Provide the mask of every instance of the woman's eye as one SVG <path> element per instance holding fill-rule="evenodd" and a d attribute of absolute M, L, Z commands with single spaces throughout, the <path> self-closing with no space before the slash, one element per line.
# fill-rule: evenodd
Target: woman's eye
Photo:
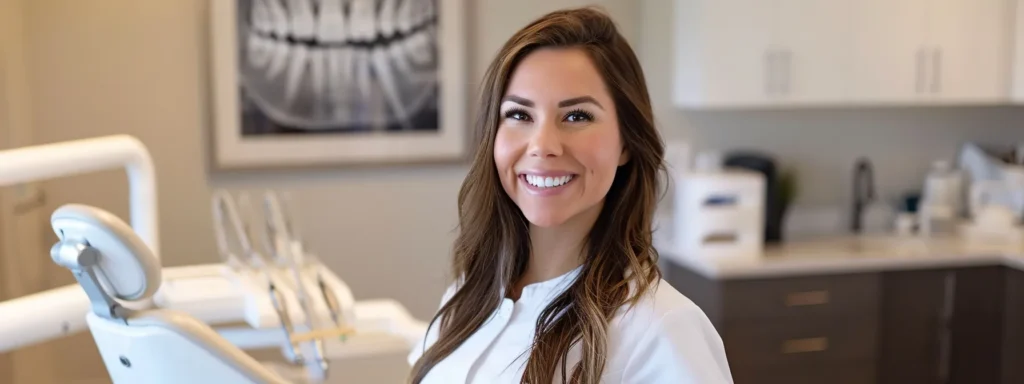
<path fill-rule="evenodd" d="M 593 116 L 590 113 L 580 110 L 570 112 L 566 117 L 566 120 L 570 122 L 585 122 L 593 120 Z"/>
<path fill-rule="evenodd" d="M 529 120 L 529 116 L 523 111 L 519 110 L 510 110 L 505 113 L 505 119 L 511 119 L 520 121 L 524 121 Z"/>

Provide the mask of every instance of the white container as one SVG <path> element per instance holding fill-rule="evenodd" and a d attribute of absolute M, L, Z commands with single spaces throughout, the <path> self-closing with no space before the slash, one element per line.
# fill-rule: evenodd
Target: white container
<path fill-rule="evenodd" d="M 960 172 L 953 169 L 949 162 L 942 160 L 934 162 L 925 182 L 924 195 L 922 201 L 927 204 L 948 207 L 955 212 L 959 212 L 962 206 L 963 197 L 963 179 Z"/>
<path fill-rule="evenodd" d="M 948 161 L 939 160 L 934 162 L 925 182 L 924 190 L 919 210 L 919 225 L 920 233 L 925 236 L 955 233 L 958 225 L 958 217 L 961 210 L 963 198 L 962 179 L 961 173 L 953 169 Z"/>
<path fill-rule="evenodd" d="M 731 169 L 719 172 L 692 172 L 679 177 L 674 198 L 673 231 L 674 252 L 669 255 L 681 259 L 728 258 L 758 258 L 763 252 L 765 179 L 761 173 Z"/>

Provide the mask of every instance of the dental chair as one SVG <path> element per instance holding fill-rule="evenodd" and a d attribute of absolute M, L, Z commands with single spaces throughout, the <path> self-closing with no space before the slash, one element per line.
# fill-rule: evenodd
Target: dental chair
<path fill-rule="evenodd" d="M 51 224 L 59 239 L 51 250 L 51 257 L 57 264 L 70 270 L 90 300 L 91 310 L 87 315 L 87 323 L 113 383 L 290 383 L 285 374 L 259 362 L 223 338 L 212 328 L 186 313 L 154 306 L 152 298 L 161 283 L 160 263 L 149 248 L 128 225 L 111 213 L 90 206 L 73 204 L 60 207 L 52 214 Z M 308 373 L 311 364 L 323 368 L 300 381 L 316 382 L 325 378 L 326 362 L 313 352 L 299 356 L 315 356 L 316 361 L 298 359 Z M 300 351 L 309 352 L 316 337 L 295 333 L 286 325 L 282 330 Z"/>
<path fill-rule="evenodd" d="M 52 214 L 52 226 L 61 241 L 50 250 L 54 262 L 71 270 L 78 283 L 64 286 L 0 302 L 0 354 L 90 330 L 114 383 L 201 383 L 218 381 L 267 383 L 327 381 L 328 363 L 405 354 L 426 332 L 427 324 L 411 316 L 399 302 L 387 298 L 355 300 L 347 284 L 305 247 L 284 200 L 269 191 L 263 195 L 263 223 L 259 223 L 255 206 L 221 191 L 214 191 L 213 207 L 220 262 L 161 268 L 156 174 L 147 148 L 132 136 L 116 135 L 5 150 L 0 150 L 0 187 L 122 168 L 128 179 L 130 226 L 111 213 L 83 205 L 65 205 Z M 261 364 L 242 351 L 278 348 L 286 363 Z M 250 228 L 262 236 L 264 252 L 255 251 L 249 236 Z M 331 383 L 353 376 L 332 374 Z M 13 257 L 38 258 L 33 252 Z"/>

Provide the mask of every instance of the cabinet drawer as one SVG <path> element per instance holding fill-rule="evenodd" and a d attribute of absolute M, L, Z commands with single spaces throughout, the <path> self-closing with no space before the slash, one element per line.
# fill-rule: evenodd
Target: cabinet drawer
<path fill-rule="evenodd" d="M 742 321 L 730 321 L 726 323 L 723 339 L 731 366 L 748 368 L 778 365 L 789 365 L 803 367 L 832 362 L 858 360 L 869 360 L 874 358 L 877 344 L 877 318 L 873 316 L 843 316 L 837 317 L 770 322 L 752 320 Z"/>
<path fill-rule="evenodd" d="M 857 274 L 853 275 L 819 276 L 811 277 L 731 281 L 725 284 L 723 299 L 724 303 L 723 312 L 725 319 L 794 317 L 873 314 L 877 313 L 879 285 L 879 276 L 875 274 Z"/>
<path fill-rule="evenodd" d="M 876 370 L 872 360 L 858 360 L 856 361 L 840 361 L 808 366 L 778 366 L 752 369 L 732 368 L 734 383 L 740 384 L 876 384 Z"/>

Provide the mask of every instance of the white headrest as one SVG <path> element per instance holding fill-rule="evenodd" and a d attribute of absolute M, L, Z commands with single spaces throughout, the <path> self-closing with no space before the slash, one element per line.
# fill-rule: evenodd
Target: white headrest
<path fill-rule="evenodd" d="M 127 223 L 109 212 L 95 207 L 77 204 L 70 204 L 59 207 L 51 216 L 51 224 L 59 239 L 81 241 L 100 252 L 97 274 L 103 276 L 105 284 L 103 288 L 111 297 L 128 301 L 141 301 L 150 298 L 161 285 L 161 267 L 159 261 L 150 249 Z"/>

